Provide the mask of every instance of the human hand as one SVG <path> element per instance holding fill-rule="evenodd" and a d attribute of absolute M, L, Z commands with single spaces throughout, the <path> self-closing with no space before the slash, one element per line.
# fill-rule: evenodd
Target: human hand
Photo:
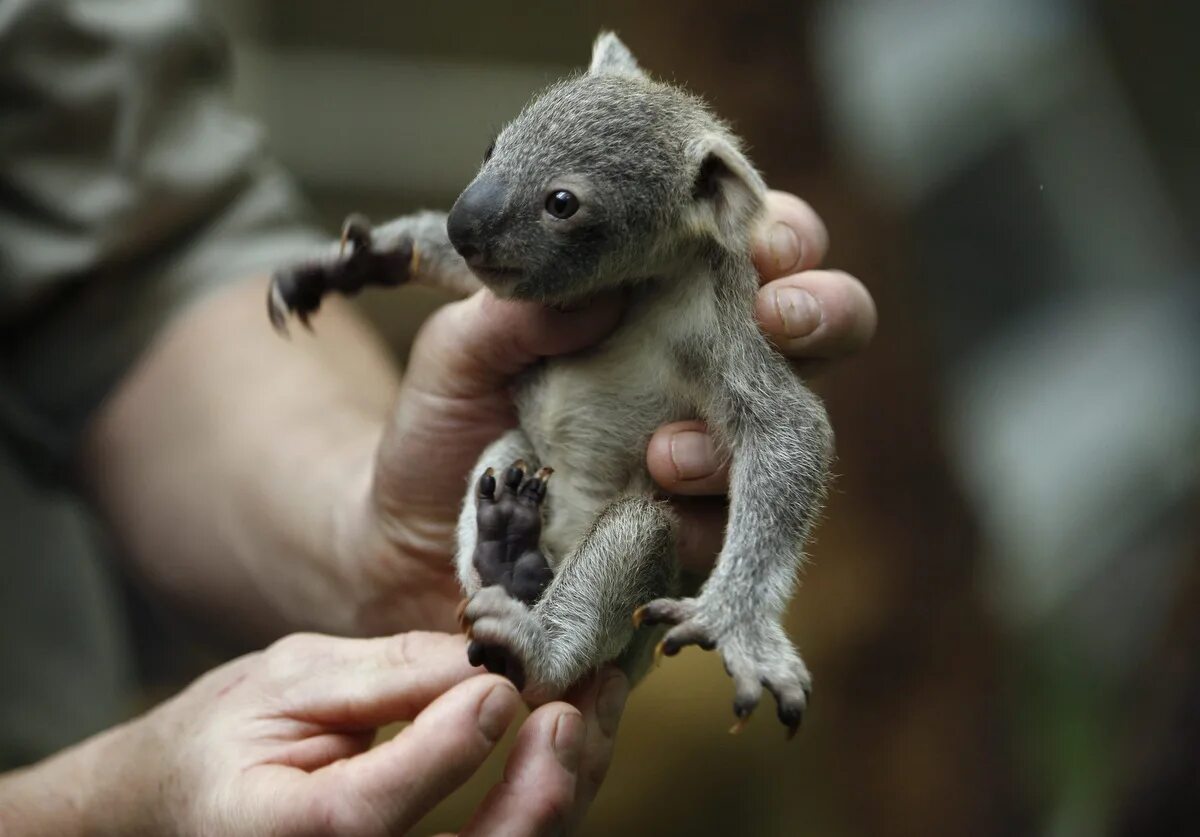
<path fill-rule="evenodd" d="M 376 534 L 366 547 L 355 541 L 347 559 L 357 570 L 361 601 L 360 630 L 376 632 L 423 625 L 452 630 L 451 611 L 460 594 L 452 569 L 454 534 L 467 476 L 485 446 L 517 423 L 510 388 L 515 376 L 541 358 L 573 352 L 595 343 L 615 326 L 621 314 L 621 299 L 608 296 L 579 311 L 561 312 L 533 303 L 500 300 L 486 291 L 439 309 L 425 324 L 414 343 L 395 412 L 376 459 L 373 492 L 375 503 L 363 528 Z M 858 351 L 874 331 L 875 309 L 869 294 L 856 279 L 840 272 L 816 270 L 829 244 L 825 228 L 811 208 L 794 196 L 774 191 L 768 195 L 768 214 L 753 251 L 764 284 L 755 307 L 764 332 L 783 354 L 805 368 Z M 668 493 L 688 498 L 676 505 L 688 523 L 681 528 L 680 554 L 685 564 L 707 565 L 719 544 L 724 518 L 723 504 L 710 498 L 727 490 L 727 475 L 702 422 L 681 422 L 661 428 L 648 446 L 647 461 L 651 474 Z"/>
<path fill-rule="evenodd" d="M 403 833 L 478 769 L 519 712 L 522 702 L 510 682 L 496 675 L 480 675 L 468 665 L 462 637 L 412 632 L 381 639 L 352 640 L 300 633 L 212 671 L 148 715 L 86 743 L 68 765 L 90 764 L 87 776 L 64 774 L 60 756 L 6 786 L 0 781 L 0 802 L 9 790 L 25 799 L 49 798 L 29 782 L 80 785 L 86 804 L 80 813 L 86 833 L 141 834 L 301 834 L 378 835 Z M 461 834 L 556 834 L 577 821 L 594 796 L 611 757 L 613 740 L 628 686 L 624 676 L 611 668 L 579 686 L 571 695 L 577 706 L 560 701 L 537 708 L 521 726 L 500 783 L 493 787 Z M 371 749 L 378 726 L 404 720 L 414 721 L 394 738 Z M 14 827 L 43 823 L 26 807 Z M 59 821 L 54 833 L 75 833 Z"/>

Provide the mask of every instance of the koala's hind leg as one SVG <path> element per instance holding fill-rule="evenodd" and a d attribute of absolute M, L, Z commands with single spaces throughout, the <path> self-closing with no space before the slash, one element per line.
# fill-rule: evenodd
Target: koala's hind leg
<path fill-rule="evenodd" d="M 345 220 L 339 244 L 311 257 L 280 268 L 273 275 L 268 295 L 268 312 L 272 323 L 280 332 L 286 332 L 288 316 L 293 314 L 307 327 L 309 317 L 319 309 L 322 299 L 331 292 L 351 296 L 368 286 L 391 287 L 409 283 L 438 287 L 463 297 L 482 286 L 449 242 L 444 213 L 428 211 L 402 217 L 375 228 L 361 215 L 352 215 Z"/>
<path fill-rule="evenodd" d="M 509 676 L 533 703 L 559 698 L 575 681 L 607 661 L 628 662 L 636 656 L 625 653 L 636 633 L 630 616 L 639 606 L 676 588 L 675 519 L 665 504 L 640 495 L 616 500 L 605 508 L 575 551 L 561 562 L 545 592 L 532 608 L 509 596 L 498 586 L 484 588 L 470 598 L 463 615 L 472 630 L 472 662 Z"/>

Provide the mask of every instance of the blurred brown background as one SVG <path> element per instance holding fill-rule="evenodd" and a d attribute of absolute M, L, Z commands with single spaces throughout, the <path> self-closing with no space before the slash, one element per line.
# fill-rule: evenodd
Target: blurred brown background
<path fill-rule="evenodd" d="M 834 241 L 829 263 L 863 278 L 878 301 L 881 325 L 873 350 L 820 378 L 839 438 L 838 481 L 789 624 L 817 679 L 814 703 L 799 740 L 786 745 L 766 706 L 740 739 L 728 736 L 730 688 L 716 657 L 692 650 L 666 662 L 634 693 L 610 777 L 587 825 L 588 834 L 920 835 L 1200 833 L 1199 587 L 1200 321 L 1195 243 L 1200 217 L 1200 59 L 1193 43 L 1200 17 L 1194 4 L 996 0 L 592 3 L 455 4 L 228 0 L 213 5 L 234 40 L 238 101 L 263 122 L 275 152 L 300 180 L 331 233 L 351 209 L 382 219 L 422 206 L 447 207 L 472 176 L 489 137 L 539 86 L 584 63 L 599 28 L 616 28 L 648 70 L 703 94 L 736 125 L 771 185 L 801 194 L 825 217 Z M 414 326 L 438 300 L 405 290 L 364 301 L 402 356 Z M 425 832 L 454 829 L 500 767 L 430 816 Z"/>

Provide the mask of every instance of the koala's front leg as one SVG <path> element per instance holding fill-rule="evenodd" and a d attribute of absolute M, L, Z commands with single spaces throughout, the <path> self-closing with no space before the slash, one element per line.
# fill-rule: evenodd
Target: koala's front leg
<path fill-rule="evenodd" d="M 716 388 L 709 418 L 723 430 L 732 450 L 729 521 L 724 546 L 711 575 L 696 598 L 653 601 L 634 616 L 639 623 L 673 625 L 661 644 L 662 651 L 671 656 L 688 644 L 718 649 L 735 684 L 736 732 L 759 702 L 764 687 L 776 697 L 779 718 L 793 736 L 801 721 L 811 688 L 809 671 L 782 628 L 781 619 L 794 585 L 805 542 L 822 503 L 832 451 L 832 432 L 823 406 L 757 336 L 741 335 L 738 341 L 752 350 L 736 356 L 737 368 L 726 368 L 711 377 Z"/>
<path fill-rule="evenodd" d="M 675 588 L 676 568 L 674 557 L 675 519 L 665 506 L 646 497 L 627 497 L 607 505 L 577 549 L 562 562 L 545 592 L 532 608 L 505 593 L 500 586 L 485 587 L 470 599 L 464 612 L 478 655 L 502 651 L 508 662 L 505 670 L 532 703 L 540 703 L 560 697 L 575 682 L 598 666 L 621 657 L 636 632 L 629 615 L 640 605 Z"/>
<path fill-rule="evenodd" d="M 273 275 L 268 295 L 268 311 L 272 323 L 281 332 L 286 331 L 288 314 L 294 314 L 307 326 L 309 316 L 317 311 L 323 298 L 331 292 L 351 296 L 368 286 L 393 287 L 410 282 L 444 289 L 463 297 L 482 286 L 448 241 L 445 213 L 427 211 L 399 218 L 374 229 L 363 216 L 352 215 L 345 220 L 340 244 L 325 252 L 279 269 Z"/>

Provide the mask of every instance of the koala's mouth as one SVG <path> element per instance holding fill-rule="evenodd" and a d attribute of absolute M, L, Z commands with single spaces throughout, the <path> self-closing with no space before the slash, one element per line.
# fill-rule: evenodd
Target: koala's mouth
<path fill-rule="evenodd" d="M 539 297 L 529 280 L 525 268 L 509 265 L 483 262 L 482 260 L 467 260 L 468 267 L 497 297 L 508 299 L 532 300 Z"/>
<path fill-rule="evenodd" d="M 520 278 L 524 271 L 520 268 L 507 266 L 489 265 L 470 265 L 471 269 L 483 282 L 500 281 L 509 281 Z"/>
<path fill-rule="evenodd" d="M 468 263 L 470 270 L 487 286 L 500 296 L 509 296 L 521 282 L 524 275 L 523 269 L 516 267 L 504 265 L 474 264 Z"/>

